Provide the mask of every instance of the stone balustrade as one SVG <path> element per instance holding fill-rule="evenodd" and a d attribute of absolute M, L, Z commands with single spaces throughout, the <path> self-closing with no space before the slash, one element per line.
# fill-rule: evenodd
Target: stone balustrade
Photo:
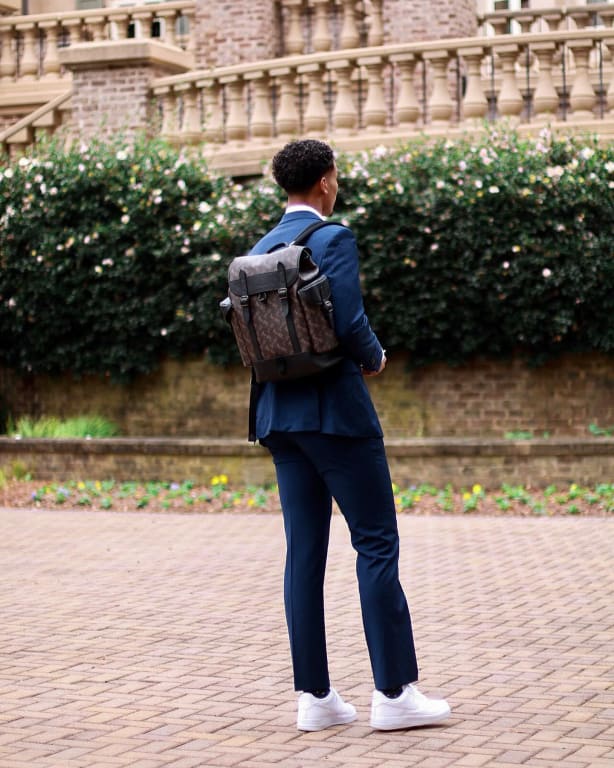
<path fill-rule="evenodd" d="M 477 16 L 481 33 L 487 35 L 500 35 L 514 33 L 545 32 L 574 29 L 582 29 L 601 26 L 614 27 L 614 4 L 603 2 L 575 6 L 571 5 L 558 8 L 509 10 L 496 11 Z"/>
<path fill-rule="evenodd" d="M 57 50 L 77 43 L 134 38 L 155 38 L 169 45 L 191 50 L 193 45 L 192 22 L 195 10 L 195 0 L 182 0 L 157 4 L 22 16 L 15 15 L 0 17 L 0 83 L 19 81 L 23 83 L 36 80 L 60 78 L 64 75 Z"/>
<path fill-rule="evenodd" d="M 353 49 L 285 58 L 209 70 L 155 80 L 153 91 L 159 105 L 161 134 L 177 143 L 204 142 L 216 161 L 228 168 L 232 158 L 262 155 L 256 148 L 300 135 L 326 136 L 344 146 L 368 146 L 370 141 L 393 140 L 422 132 L 443 134 L 481 127 L 485 120 L 505 119 L 517 126 L 563 122 L 593 128 L 596 120 L 603 135 L 614 128 L 614 73 L 610 57 L 614 46 L 614 28 L 588 28 L 545 33 L 481 37 Z"/>
<path fill-rule="evenodd" d="M 383 25 L 382 8 L 383 0 L 365 0 L 357 4 L 355 0 L 281 0 L 280 4 L 282 13 L 282 46 L 286 55 L 304 54 L 354 48 L 364 46 L 380 46 L 383 41 Z"/>

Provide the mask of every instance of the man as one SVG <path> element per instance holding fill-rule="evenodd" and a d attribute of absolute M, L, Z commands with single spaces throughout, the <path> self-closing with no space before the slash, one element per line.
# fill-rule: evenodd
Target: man
<path fill-rule="evenodd" d="M 271 452 L 276 469 L 287 544 L 284 593 L 296 691 L 302 691 L 298 701 L 297 729 L 311 731 L 354 721 L 357 711 L 330 686 L 325 633 L 323 589 L 333 497 L 347 521 L 357 558 L 357 570 L 363 623 L 375 684 L 371 712 L 371 726 L 383 730 L 407 728 L 441 722 L 451 713 L 447 701 L 427 699 L 413 684 L 418 676 L 410 616 L 398 575 L 399 544 L 392 486 L 379 421 L 362 376 L 380 374 L 386 366 L 386 356 L 365 315 L 359 282 L 358 257 L 355 239 L 349 229 L 340 225 L 321 228 L 308 241 L 314 260 L 329 279 L 335 316 L 335 330 L 346 357 L 336 366 L 320 374 L 293 381 L 263 384 L 256 407 L 256 436 Z M 337 170 L 332 149 L 320 140 L 301 140 L 286 145 L 273 159 L 273 177 L 288 195 L 288 207 L 279 224 L 255 245 L 252 253 L 263 253 L 281 243 L 288 243 L 310 224 L 332 214 L 338 191 Z"/>

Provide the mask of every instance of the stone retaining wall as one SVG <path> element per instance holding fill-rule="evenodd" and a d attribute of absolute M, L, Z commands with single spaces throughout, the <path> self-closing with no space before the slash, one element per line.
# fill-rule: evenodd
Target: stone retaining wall
<path fill-rule="evenodd" d="M 232 485 L 263 484 L 275 481 L 273 466 L 266 449 L 238 440 L 159 439 L 49 440 L 23 440 L 0 438 L 0 468 L 10 469 L 18 461 L 37 479 L 62 481 L 94 479 L 182 481 L 208 482 L 212 476 L 222 473 L 227 474 Z M 519 484 L 526 487 L 543 488 L 553 483 L 562 486 L 575 482 L 587 486 L 614 481 L 614 438 L 583 440 L 541 440 L 525 441 L 453 439 L 391 440 L 386 443 L 393 481 L 403 487 L 428 483 L 442 488 L 448 483 L 459 489 L 479 482 L 485 489 L 497 489 L 504 483 Z"/>

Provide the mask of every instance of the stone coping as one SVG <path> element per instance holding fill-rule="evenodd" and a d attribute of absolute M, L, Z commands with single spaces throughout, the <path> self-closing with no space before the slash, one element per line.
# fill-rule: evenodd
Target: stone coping
<path fill-rule="evenodd" d="M 258 444 L 254 445 L 241 438 L 194 438 L 136 437 L 68 439 L 0 437 L 0 456 L 4 453 L 42 453 L 131 454 L 138 453 L 154 455 L 229 455 L 243 456 L 266 451 Z M 614 455 L 614 438 L 603 437 L 587 438 L 557 438 L 520 440 L 477 438 L 427 438 L 395 439 L 385 440 L 387 454 L 392 457 L 441 456 L 534 456 Z"/>
<path fill-rule="evenodd" d="M 75 44 L 59 51 L 60 62 L 71 71 L 84 70 L 95 70 L 107 67 L 128 67 L 140 64 L 157 65 L 171 71 L 184 73 L 192 69 L 194 65 L 194 60 L 192 54 L 170 45 L 150 39 L 133 39 Z"/>

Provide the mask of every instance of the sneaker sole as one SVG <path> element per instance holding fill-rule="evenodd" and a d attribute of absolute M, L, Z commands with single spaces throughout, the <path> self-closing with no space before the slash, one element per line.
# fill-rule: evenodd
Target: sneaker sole
<path fill-rule="evenodd" d="M 451 710 L 446 711 L 439 715 L 419 717 L 406 717 L 386 718 L 377 721 L 372 718 L 370 723 L 371 727 L 377 730 L 397 730 L 413 728 L 436 724 L 445 720 L 450 716 Z"/>
<path fill-rule="evenodd" d="M 338 725 L 342 725 L 350 723 L 357 719 L 357 714 L 354 715 L 337 718 L 335 720 L 324 723 L 297 723 L 297 729 L 302 731 L 311 732 L 323 730 L 330 727 Z"/>

